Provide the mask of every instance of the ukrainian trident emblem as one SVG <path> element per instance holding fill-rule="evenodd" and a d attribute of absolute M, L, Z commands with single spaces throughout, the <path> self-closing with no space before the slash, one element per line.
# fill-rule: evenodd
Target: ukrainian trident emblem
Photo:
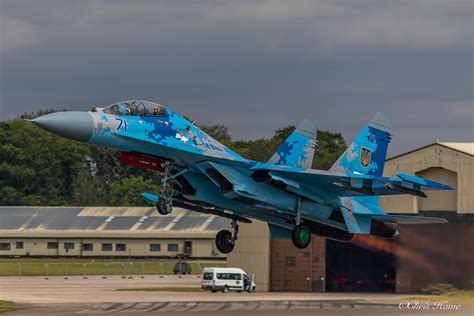
<path fill-rule="evenodd" d="M 360 154 L 360 161 L 361 165 L 365 168 L 369 167 L 371 160 L 371 150 L 365 147 L 361 147 Z"/>

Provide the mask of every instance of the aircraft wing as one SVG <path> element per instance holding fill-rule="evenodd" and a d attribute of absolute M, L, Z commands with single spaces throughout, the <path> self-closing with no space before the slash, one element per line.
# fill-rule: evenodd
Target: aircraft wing
<path fill-rule="evenodd" d="M 356 173 L 350 174 L 342 174 L 319 170 L 287 167 L 264 164 L 259 164 L 251 168 L 256 172 L 264 173 L 273 180 L 284 184 L 288 190 L 292 191 L 308 198 L 318 201 L 322 193 L 327 194 L 332 194 L 342 197 L 367 196 L 409 194 L 422 197 L 427 197 L 423 191 L 432 190 L 453 190 L 451 186 L 446 185 L 404 173 L 399 172 L 395 178 L 365 175 Z M 316 198 L 310 198 L 313 193 Z"/>

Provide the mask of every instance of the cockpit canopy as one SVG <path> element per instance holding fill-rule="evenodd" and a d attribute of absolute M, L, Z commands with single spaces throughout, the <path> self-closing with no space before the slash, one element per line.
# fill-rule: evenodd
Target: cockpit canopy
<path fill-rule="evenodd" d="M 125 101 L 114 104 L 107 107 L 103 109 L 103 113 L 118 115 L 143 116 L 167 116 L 167 109 L 163 106 L 152 102 L 139 100 L 132 100 L 130 101 Z"/>

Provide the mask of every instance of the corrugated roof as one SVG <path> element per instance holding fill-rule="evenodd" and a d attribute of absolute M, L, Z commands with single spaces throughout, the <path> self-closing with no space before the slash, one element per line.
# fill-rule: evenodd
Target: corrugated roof
<path fill-rule="evenodd" d="M 198 236 L 205 237 L 214 235 L 220 230 L 226 228 L 227 220 L 216 221 L 215 216 L 194 212 L 180 208 L 174 208 L 172 214 L 164 216 L 158 214 L 154 208 L 146 207 L 11 207 L 0 207 L 0 236 L 4 237 L 23 236 L 61 236 L 65 237 L 70 236 L 78 237 L 85 236 L 116 237 L 121 235 L 125 237 L 179 237 Z"/>

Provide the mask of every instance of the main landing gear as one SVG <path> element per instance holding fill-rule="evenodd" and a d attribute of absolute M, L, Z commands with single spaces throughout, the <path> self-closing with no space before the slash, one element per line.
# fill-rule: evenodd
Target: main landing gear
<path fill-rule="evenodd" d="M 292 241 L 295 246 L 300 249 L 303 249 L 307 247 L 311 241 L 311 231 L 308 226 L 305 225 L 301 223 L 301 200 L 302 200 L 301 196 L 297 196 L 296 217 L 296 226 L 293 228 L 292 233 Z"/>
<path fill-rule="evenodd" d="M 229 253 L 234 249 L 235 243 L 237 239 L 238 230 L 238 226 L 237 222 L 234 218 L 232 221 L 232 227 L 231 231 L 225 230 L 223 230 L 219 231 L 215 238 L 215 243 L 217 248 L 221 253 L 225 254 Z"/>
<path fill-rule="evenodd" d="M 311 232 L 309 228 L 305 225 L 302 224 L 295 226 L 292 231 L 292 241 L 295 246 L 300 249 L 303 249 L 307 247 L 311 241 Z"/>
<path fill-rule="evenodd" d="M 160 183 L 160 191 L 158 195 L 159 199 L 157 205 L 157 211 L 162 215 L 166 215 L 172 212 L 172 203 L 171 190 L 169 182 L 170 178 L 171 166 L 172 165 L 170 161 L 167 161 L 161 164 L 164 170 Z"/>

